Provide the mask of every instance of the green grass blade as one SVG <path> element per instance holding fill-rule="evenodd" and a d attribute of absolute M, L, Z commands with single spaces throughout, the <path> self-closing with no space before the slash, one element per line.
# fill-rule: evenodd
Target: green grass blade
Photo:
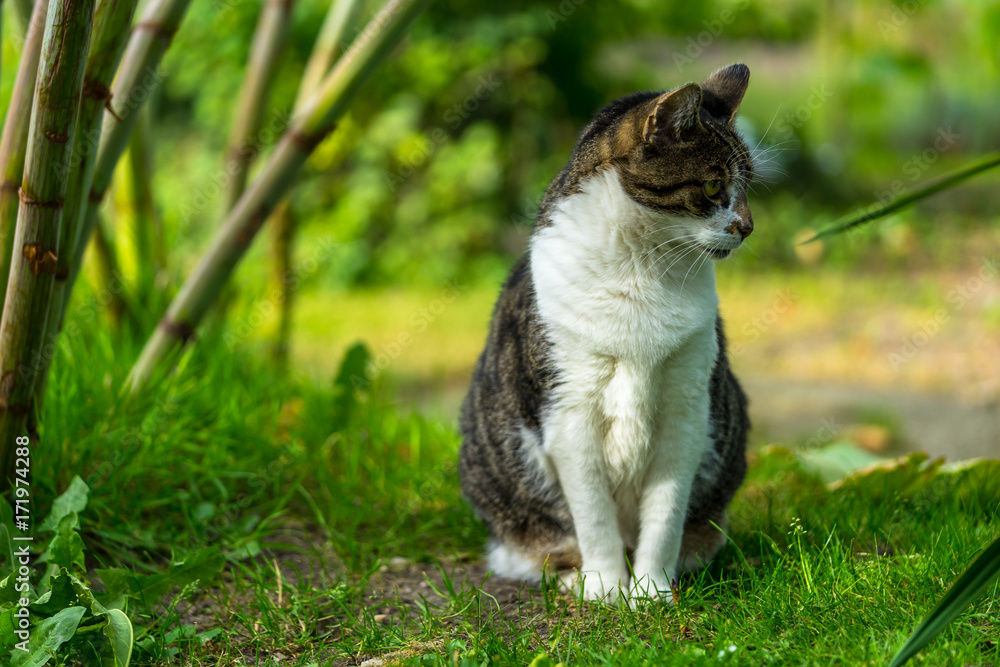
<path fill-rule="evenodd" d="M 917 627 L 890 663 L 890 667 L 898 667 L 902 665 L 926 645 L 980 595 L 983 591 L 1000 573 L 1000 537 L 984 551 L 956 582 L 936 607 Z"/>
<path fill-rule="evenodd" d="M 813 237 L 801 243 L 805 244 L 837 235 L 868 222 L 887 216 L 941 191 L 955 186 L 977 175 L 1000 165 L 1000 153 L 995 153 L 950 172 L 914 191 L 899 196 L 884 204 L 866 207 L 842 218 L 819 230 Z"/>

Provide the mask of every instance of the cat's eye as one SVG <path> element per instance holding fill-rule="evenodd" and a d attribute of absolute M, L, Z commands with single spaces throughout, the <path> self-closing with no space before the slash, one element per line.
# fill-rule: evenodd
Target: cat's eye
<path fill-rule="evenodd" d="M 708 180 L 703 183 L 703 190 L 707 197 L 713 199 L 719 196 L 722 188 L 722 183 L 718 180 Z"/>

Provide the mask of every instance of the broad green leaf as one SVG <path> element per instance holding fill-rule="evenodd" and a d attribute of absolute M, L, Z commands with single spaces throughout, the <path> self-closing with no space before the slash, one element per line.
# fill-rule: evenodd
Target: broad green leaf
<path fill-rule="evenodd" d="M 65 567 L 77 572 L 85 572 L 84 555 L 84 544 L 78 532 L 79 523 L 77 513 L 72 511 L 62 516 L 46 551 L 39 559 L 39 562 L 46 562 Z"/>
<path fill-rule="evenodd" d="M 108 622 L 104 629 L 104 633 L 108 637 L 112 653 L 103 659 L 104 667 L 128 667 L 132 651 L 134 638 L 132 625 L 126 614 L 117 608 L 108 611 Z"/>
<path fill-rule="evenodd" d="M 829 485 L 830 490 L 837 491 L 843 488 L 862 488 L 871 498 L 880 498 L 896 494 L 911 495 L 925 486 L 934 479 L 943 463 L 943 459 L 928 460 L 927 454 L 923 452 L 914 452 L 896 459 L 885 459 L 864 468 L 857 470 L 840 480 Z"/>
<path fill-rule="evenodd" d="M 77 592 L 73 585 L 70 572 L 60 565 L 49 579 L 49 589 L 43 593 L 31 605 L 31 609 L 35 614 L 43 616 L 51 616 L 70 606 L 76 606 Z"/>
<path fill-rule="evenodd" d="M 912 205 L 940 191 L 954 187 L 977 175 L 1000 165 L 1000 153 L 996 153 L 952 171 L 911 192 L 905 193 L 884 204 L 873 205 L 852 213 L 822 228 L 811 238 L 802 243 L 808 243 L 839 234 L 866 223 L 889 215 L 897 211 Z"/>
<path fill-rule="evenodd" d="M 905 663 L 966 609 L 1000 574 L 1000 538 L 997 538 L 973 563 L 960 577 L 937 605 L 917 627 L 890 663 L 890 667 L 899 667 Z"/>
<path fill-rule="evenodd" d="M 0 613 L 0 658 L 8 658 L 10 650 L 18 640 L 14 632 L 15 628 L 14 608 L 10 608 Z"/>
<path fill-rule="evenodd" d="M 29 591 L 19 592 L 16 590 L 17 584 L 17 572 L 12 572 L 0 581 L 0 610 L 10 609 L 17 605 L 21 597 L 30 597 Z"/>
<path fill-rule="evenodd" d="M 866 451 L 849 442 L 835 442 L 821 448 L 805 449 L 797 453 L 804 470 L 820 477 L 823 481 L 828 483 L 839 479 L 855 471 L 885 460 Z"/>
<path fill-rule="evenodd" d="M 14 651 L 10 667 L 40 667 L 47 663 L 61 645 L 73 637 L 86 610 L 84 607 L 71 607 L 62 610 L 55 615 L 44 620 L 33 628 L 27 651 Z"/>
<path fill-rule="evenodd" d="M 171 564 L 166 572 L 156 574 L 133 577 L 130 596 L 137 598 L 145 605 L 152 605 L 159 601 L 162 596 L 173 587 L 183 587 L 196 581 L 209 582 L 220 572 L 226 560 L 216 546 L 194 552 L 183 561 Z"/>
<path fill-rule="evenodd" d="M 78 476 L 74 476 L 68 489 L 54 500 L 51 511 L 39 527 L 41 531 L 53 530 L 58 526 L 64 517 L 71 513 L 80 513 L 86 506 L 88 501 L 89 489 L 85 482 Z"/>

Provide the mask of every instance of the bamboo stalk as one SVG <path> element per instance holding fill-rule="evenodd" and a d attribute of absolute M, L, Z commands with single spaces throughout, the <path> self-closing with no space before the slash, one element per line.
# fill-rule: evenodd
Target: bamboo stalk
<path fill-rule="evenodd" d="M 64 175 L 68 180 L 64 218 L 60 239 L 61 252 L 56 277 L 56 289 L 51 308 L 50 318 L 56 325 L 51 334 L 57 334 L 62 325 L 63 303 L 67 297 L 71 266 L 74 262 L 73 249 L 82 224 L 81 217 L 86 206 L 89 187 L 101 138 L 101 119 L 112 95 L 109 86 L 122 56 L 128 28 L 138 4 L 137 0 L 101 0 L 95 12 L 93 42 L 86 64 L 83 94 L 80 105 L 78 131 L 71 156 L 62 167 Z"/>
<path fill-rule="evenodd" d="M 212 245 L 176 296 L 133 367 L 128 380 L 133 392 L 140 390 L 150 378 L 157 366 L 189 339 L 247 249 L 259 229 L 293 182 L 298 172 L 314 149 L 331 131 L 362 85 L 380 61 L 399 40 L 407 27 L 423 8 L 426 0 L 389 0 L 358 37 L 292 124 L 264 166 L 261 173 L 228 214 Z"/>
<path fill-rule="evenodd" d="M 292 114 L 298 114 L 318 88 L 340 54 L 348 26 L 352 24 L 361 6 L 360 0 L 334 0 L 327 13 L 301 79 Z M 272 354 L 279 366 L 287 366 L 290 344 L 291 322 L 293 310 L 293 283 L 286 278 L 291 265 L 298 225 L 286 196 L 274 213 L 275 221 L 274 249 L 276 286 L 281 295 L 277 336 L 272 347 Z"/>
<path fill-rule="evenodd" d="M 129 182 L 133 212 L 132 218 L 141 293 L 148 294 L 153 289 L 156 275 L 163 266 L 162 249 L 162 222 L 155 205 L 151 184 L 153 169 L 153 139 L 151 129 L 151 106 L 146 104 L 140 112 L 140 118 L 129 143 L 128 160 L 130 171 Z"/>
<path fill-rule="evenodd" d="M 23 177 L 25 155 L 28 139 L 28 131 L 38 66 L 48 7 L 48 1 L 41 0 L 36 4 L 28 26 L 25 43 L 14 85 L 0 142 L 0 167 L 2 174 L 0 185 L 0 299 L 5 295 L 8 282 L 19 203 L 18 190 Z"/>
<path fill-rule="evenodd" d="M 272 213 L 274 237 L 274 259 L 275 277 L 281 296 L 279 303 L 279 324 L 277 336 L 272 347 L 272 356 L 276 363 L 283 368 L 287 365 L 289 355 L 292 305 L 294 293 L 291 288 L 292 262 L 293 249 L 291 244 L 297 225 L 297 220 L 286 197 Z"/>
<path fill-rule="evenodd" d="M 42 53 L 36 82 L 14 245 L 15 249 L 0 330 L 0 446 L 8 458 L 13 451 L 16 437 L 25 435 L 25 425 L 32 403 L 39 362 L 43 352 L 50 300 L 54 286 L 66 183 L 53 167 L 64 164 L 72 151 L 94 11 L 94 0 L 52 0 L 42 45 Z"/>
<path fill-rule="evenodd" d="M 92 173 L 83 191 L 88 193 L 73 244 L 69 275 L 61 306 L 63 313 L 67 307 L 70 294 L 80 271 L 82 259 L 87 243 L 98 221 L 98 209 L 109 186 L 116 165 L 128 144 L 129 138 L 139 116 L 136 112 L 160 81 L 157 68 L 183 18 L 191 0 L 151 0 L 133 29 L 121 60 L 121 65 L 111 86 L 110 108 L 105 111 L 101 132 L 100 143 Z"/>
<path fill-rule="evenodd" d="M 352 24 L 361 6 L 360 0 L 334 0 L 327 13 L 303 73 L 293 109 L 296 113 L 302 110 L 309 99 L 316 91 L 332 67 L 341 50 L 347 28 Z"/>
<path fill-rule="evenodd" d="M 99 0 L 94 16 L 91 46 L 86 62 L 83 89 L 73 149 L 66 162 L 58 166 L 61 176 L 67 179 L 67 188 L 60 234 L 58 257 L 53 294 L 50 302 L 46 337 L 48 345 L 53 345 L 62 328 L 64 313 L 63 304 L 68 298 L 68 284 L 73 245 L 81 223 L 80 217 L 87 194 L 87 178 L 93 171 L 94 161 L 100 139 L 101 121 L 104 109 L 110 98 L 109 84 L 118 66 L 138 0 Z M 47 355 L 42 360 L 35 388 L 35 407 L 41 409 L 47 385 L 48 371 L 53 356 Z M 113 298 L 109 309 L 118 308 L 119 320 L 124 308 Z"/>
<path fill-rule="evenodd" d="M 260 130 L 262 117 L 278 66 L 289 28 L 294 0 L 267 0 L 262 8 L 251 46 L 249 59 L 239 95 L 234 119 L 228 141 L 226 170 L 231 176 L 226 186 L 225 197 L 225 211 L 231 209 L 245 189 L 248 170 L 260 148 L 257 135 Z"/>

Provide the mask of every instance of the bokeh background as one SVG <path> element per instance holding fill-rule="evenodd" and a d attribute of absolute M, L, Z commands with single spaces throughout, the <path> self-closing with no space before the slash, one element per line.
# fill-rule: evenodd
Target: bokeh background
<path fill-rule="evenodd" d="M 289 372 L 328 381 L 351 343 L 364 340 L 375 359 L 369 373 L 384 398 L 436 416 L 454 417 L 482 343 L 494 298 L 510 264 L 525 249 L 540 194 L 565 162 L 581 128 L 601 105 L 635 90 L 668 88 L 703 79 L 719 66 L 742 60 L 753 73 L 738 123 L 748 142 L 764 151 L 751 203 L 757 228 L 742 253 L 717 265 L 723 314 L 728 324 L 735 366 L 751 394 L 757 440 L 822 444 L 844 438 L 881 455 L 918 447 L 951 458 L 1000 454 L 1000 257 L 996 174 L 987 174 L 896 215 L 826 242 L 799 245 L 811 232 L 852 210 L 878 202 L 998 148 L 1000 4 L 985 1 L 911 0 L 902 3 L 789 0 L 683 3 L 550 0 L 494 3 L 436 1 L 368 84 L 334 134 L 317 149 L 289 203 L 300 229 L 294 247 L 294 297 Z M 260 5 L 249 0 L 202 0 L 194 3 L 163 63 L 164 82 L 151 102 L 151 132 L 155 153 L 153 192 L 169 260 L 138 301 L 141 332 L 149 330 L 220 225 L 226 139 Z M 238 272 L 225 318 L 208 324 L 224 328 L 228 347 L 267 351 L 277 336 L 279 312 L 274 295 L 273 238 L 264 233 Z M 297 0 L 294 23 L 257 148 L 267 154 L 287 122 L 297 85 L 328 4 L 325 0 Z M 135 217 L 128 169 L 119 169 L 106 218 L 122 272 L 131 281 L 140 273 L 133 252 Z M 18 47 L 9 38 L 3 44 L 1 96 L 8 99 Z M 92 303 L 104 280 L 91 265 L 76 301 Z M 377 10 L 379 3 L 366 3 L 359 26 Z"/>

